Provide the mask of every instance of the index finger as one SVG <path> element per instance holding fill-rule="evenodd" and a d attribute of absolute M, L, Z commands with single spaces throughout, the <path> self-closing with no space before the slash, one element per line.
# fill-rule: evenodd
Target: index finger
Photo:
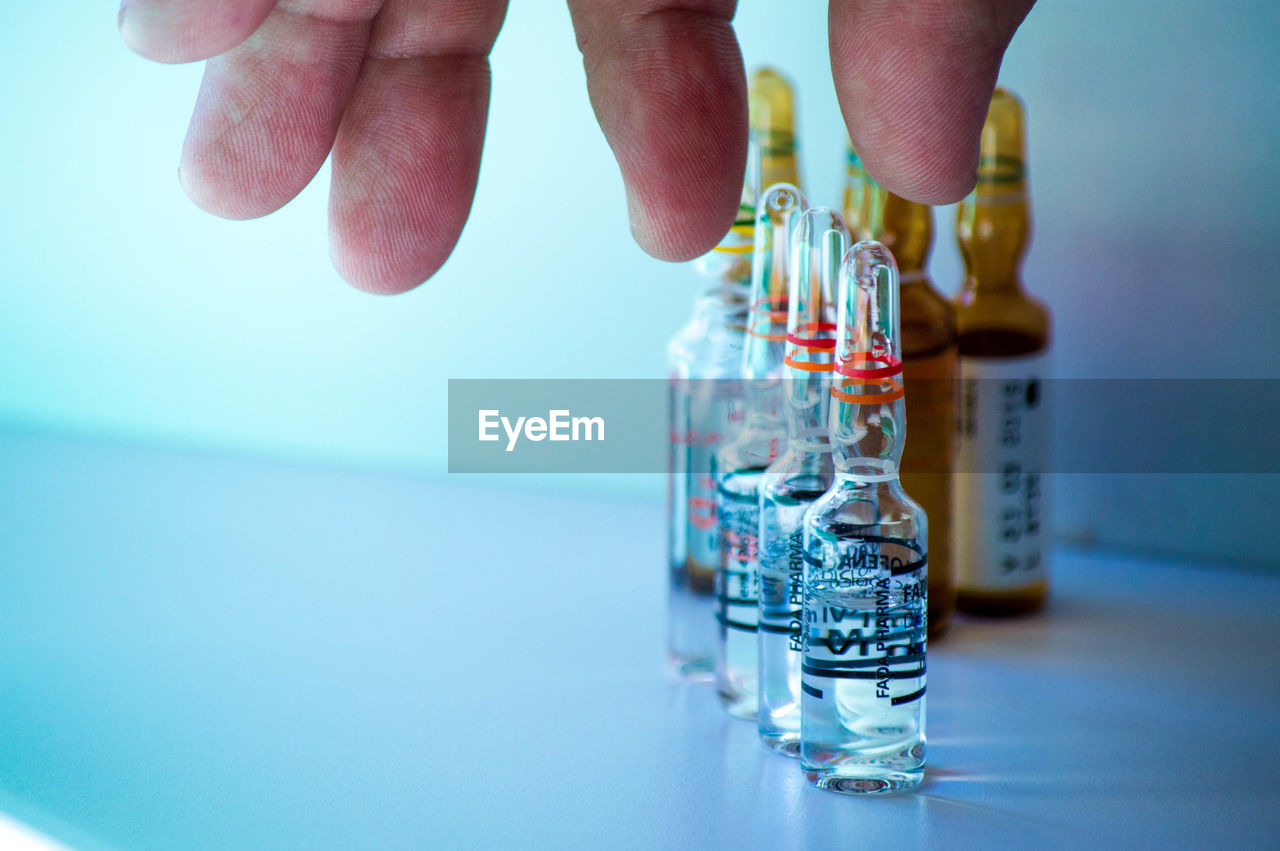
<path fill-rule="evenodd" d="M 731 22 L 736 0 L 568 0 L 587 75 L 589 95 L 598 120 L 617 159 L 625 182 L 632 231 L 639 245 L 651 254 L 665 260 L 687 260 L 706 252 L 728 231 L 736 215 L 746 161 L 747 125 L 745 70 Z"/>

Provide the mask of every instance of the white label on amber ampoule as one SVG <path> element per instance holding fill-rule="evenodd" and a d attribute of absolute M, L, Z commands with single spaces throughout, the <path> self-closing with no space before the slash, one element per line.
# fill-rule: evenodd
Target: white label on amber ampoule
<path fill-rule="evenodd" d="M 1004 358 L 962 357 L 958 454 L 954 490 L 959 588 L 974 591 L 1002 591 L 1027 587 L 1047 578 L 1048 508 L 1043 475 L 1049 464 L 1047 377 L 1047 355 L 1042 353 L 1026 357 Z"/>

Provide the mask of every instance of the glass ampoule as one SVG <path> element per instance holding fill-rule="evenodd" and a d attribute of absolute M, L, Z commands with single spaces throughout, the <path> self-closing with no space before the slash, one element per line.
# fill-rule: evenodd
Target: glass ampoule
<path fill-rule="evenodd" d="M 766 747 L 789 756 L 799 756 L 801 725 L 801 694 L 800 689 L 803 600 L 803 521 L 806 510 L 830 488 L 834 477 L 827 427 L 835 338 L 836 302 L 834 296 L 842 259 L 851 241 L 840 213 L 819 207 L 798 216 L 790 249 L 789 304 L 784 360 L 784 412 L 787 428 L 787 448 L 765 473 L 760 490 L 760 590 L 758 731 Z"/>
<path fill-rule="evenodd" d="M 923 506 L 929 519 L 928 621 L 930 638 L 943 634 L 950 623 L 956 607 L 956 564 L 954 556 L 953 479 L 957 439 L 959 358 L 955 307 L 936 289 L 928 271 L 928 260 L 933 242 L 933 209 L 885 191 L 879 215 L 882 232 L 877 238 L 893 253 L 899 269 L 899 312 L 906 414 L 912 425 L 912 440 L 904 450 L 900 474 L 901 485 Z"/>
<path fill-rule="evenodd" d="M 668 489 L 668 660 L 673 670 L 685 679 L 707 681 L 713 680 L 718 631 L 716 619 L 715 576 L 719 561 L 717 503 L 713 464 L 714 454 L 741 424 L 743 398 L 740 379 L 749 301 L 759 167 L 755 143 L 749 145 L 748 161 L 737 219 L 720 243 L 696 265 L 703 276 L 714 283 L 696 299 L 693 317 L 670 342 L 667 353 L 669 383 L 670 445 Z"/>
<path fill-rule="evenodd" d="M 881 231 L 880 218 L 885 191 L 869 174 L 856 151 L 850 143 L 846 149 L 846 170 L 842 201 L 842 212 L 847 227 L 854 241 L 877 239 Z"/>
<path fill-rule="evenodd" d="M 924 510 L 903 491 L 897 476 L 905 438 L 905 411 L 901 364 L 897 269 L 892 256 L 879 242 L 856 243 L 845 257 L 839 281 L 836 345 L 829 428 L 835 471 L 834 487 L 806 513 L 804 537 L 804 634 L 801 683 L 802 701 L 802 763 L 807 781 L 820 788 L 851 794 L 902 791 L 916 787 L 924 777 L 925 661 L 927 618 L 927 519 Z"/>
<path fill-rule="evenodd" d="M 852 147 L 845 188 L 846 218 L 856 238 L 878 240 L 891 250 L 899 267 L 901 341 L 907 418 L 912 422 L 912 441 L 903 454 L 900 476 L 904 488 L 923 506 L 929 518 L 929 635 L 934 638 L 946 631 L 956 608 L 956 561 L 954 557 L 953 492 L 958 404 L 956 389 L 959 376 L 957 325 L 954 306 L 935 287 L 928 273 L 928 261 L 933 242 L 933 209 L 888 192 L 866 172 Z"/>
<path fill-rule="evenodd" d="M 799 173 L 798 150 L 795 129 L 795 90 L 789 81 L 775 69 L 763 66 L 754 73 L 750 81 L 748 96 L 751 129 L 758 143 L 761 167 L 761 186 L 766 188 L 783 183 L 799 188 L 803 186 Z"/>
<path fill-rule="evenodd" d="M 754 718 L 757 710 L 759 589 L 758 563 L 759 485 L 764 472 L 777 456 L 786 437 L 780 397 L 787 315 L 786 274 L 778 274 L 771 260 L 777 240 L 776 221 L 801 202 L 798 188 L 784 184 L 769 188 L 763 195 L 756 222 L 752 284 L 741 373 L 747 396 L 742 427 L 714 456 L 721 557 L 715 579 L 719 624 L 715 672 L 717 689 L 728 712 L 735 717 Z"/>
<path fill-rule="evenodd" d="M 1014 94 L 1000 87 L 994 93 L 980 139 L 980 158 L 976 189 L 958 206 L 956 231 L 967 275 L 956 300 L 961 374 L 959 438 L 955 492 L 958 568 L 958 608 L 981 615 L 1017 614 L 1041 608 L 1048 595 L 1049 580 L 1046 488 L 1042 475 L 1048 464 L 1050 424 L 1047 391 L 1050 314 L 1023 289 L 1020 269 L 1030 235 L 1030 207 L 1026 182 L 1023 107 Z"/>

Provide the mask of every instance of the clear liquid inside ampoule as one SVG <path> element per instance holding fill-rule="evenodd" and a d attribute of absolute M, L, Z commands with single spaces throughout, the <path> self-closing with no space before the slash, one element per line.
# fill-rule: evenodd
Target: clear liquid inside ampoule
<path fill-rule="evenodd" d="M 923 513 L 894 481 L 839 486 L 811 508 L 805 527 L 804 630 L 802 673 L 802 762 L 808 782 L 828 790 L 852 794 L 905 791 L 916 787 L 924 777 L 925 657 L 927 610 L 926 522 Z"/>
<path fill-rule="evenodd" d="M 758 729 L 765 746 L 789 756 L 799 756 L 801 727 L 800 684 L 803 602 L 803 522 L 806 510 L 827 491 L 832 479 L 829 457 L 788 453 L 771 471 L 762 486 L 760 560 L 760 621 L 758 635 L 759 671 Z"/>
<path fill-rule="evenodd" d="M 716 685 L 725 708 L 733 716 L 746 719 L 755 718 L 757 706 L 757 633 L 759 617 L 758 535 L 759 511 L 759 486 L 766 467 L 756 466 L 733 470 L 718 476 L 718 513 L 720 536 L 720 566 L 716 574 L 717 617 L 720 631 L 716 669 Z"/>
<path fill-rule="evenodd" d="M 733 387 L 733 382 L 696 381 L 672 384 L 673 436 L 671 469 L 671 523 L 668 656 L 673 669 L 682 677 L 693 680 L 711 680 L 714 675 L 714 659 L 718 638 L 716 631 L 715 575 L 719 559 L 719 539 L 713 457 L 725 432 L 733 427 L 732 418 L 738 399 L 720 390 Z"/>
<path fill-rule="evenodd" d="M 667 352 L 670 384 L 669 548 L 668 659 L 672 670 L 682 678 L 697 681 L 712 681 L 718 640 L 714 586 L 719 554 L 713 458 L 729 434 L 740 425 L 742 388 L 737 378 L 741 362 L 748 301 L 740 286 L 711 289 L 699 299 L 693 320 L 672 340 Z"/>

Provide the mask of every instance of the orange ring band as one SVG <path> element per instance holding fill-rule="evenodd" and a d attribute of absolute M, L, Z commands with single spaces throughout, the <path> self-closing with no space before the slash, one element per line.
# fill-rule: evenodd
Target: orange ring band
<path fill-rule="evenodd" d="M 783 342 L 786 338 L 786 334 L 769 334 L 761 333 L 752 329 L 748 329 L 746 334 L 772 342 Z"/>
<path fill-rule="evenodd" d="M 761 309 L 757 307 L 752 307 L 750 312 L 763 316 L 768 316 L 770 322 L 776 324 L 784 324 L 787 319 L 787 311 L 777 311 Z"/>
<path fill-rule="evenodd" d="M 767 296 L 751 304 L 750 311 L 761 314 L 768 314 L 772 321 L 785 323 L 788 318 L 788 307 L 786 298 L 776 298 Z"/>
<path fill-rule="evenodd" d="M 825 364 L 808 362 L 796 361 L 789 355 L 784 355 L 784 362 L 786 365 L 799 370 L 809 372 L 826 372 L 831 371 L 831 364 Z"/>
<path fill-rule="evenodd" d="M 892 392 L 879 394 L 859 395 L 849 394 L 832 386 L 831 395 L 841 401 L 857 404 L 883 404 L 896 401 L 904 396 L 904 391 L 900 389 Z"/>
<path fill-rule="evenodd" d="M 873 394 L 853 394 L 833 385 L 831 389 L 831 395 L 835 398 L 845 402 L 857 404 L 882 404 L 896 401 L 904 396 L 904 389 L 902 383 L 893 378 L 883 378 L 880 383 L 889 383 L 894 389 L 889 391 Z M 844 386 L 860 386 L 869 382 L 853 381 L 846 381 Z"/>

